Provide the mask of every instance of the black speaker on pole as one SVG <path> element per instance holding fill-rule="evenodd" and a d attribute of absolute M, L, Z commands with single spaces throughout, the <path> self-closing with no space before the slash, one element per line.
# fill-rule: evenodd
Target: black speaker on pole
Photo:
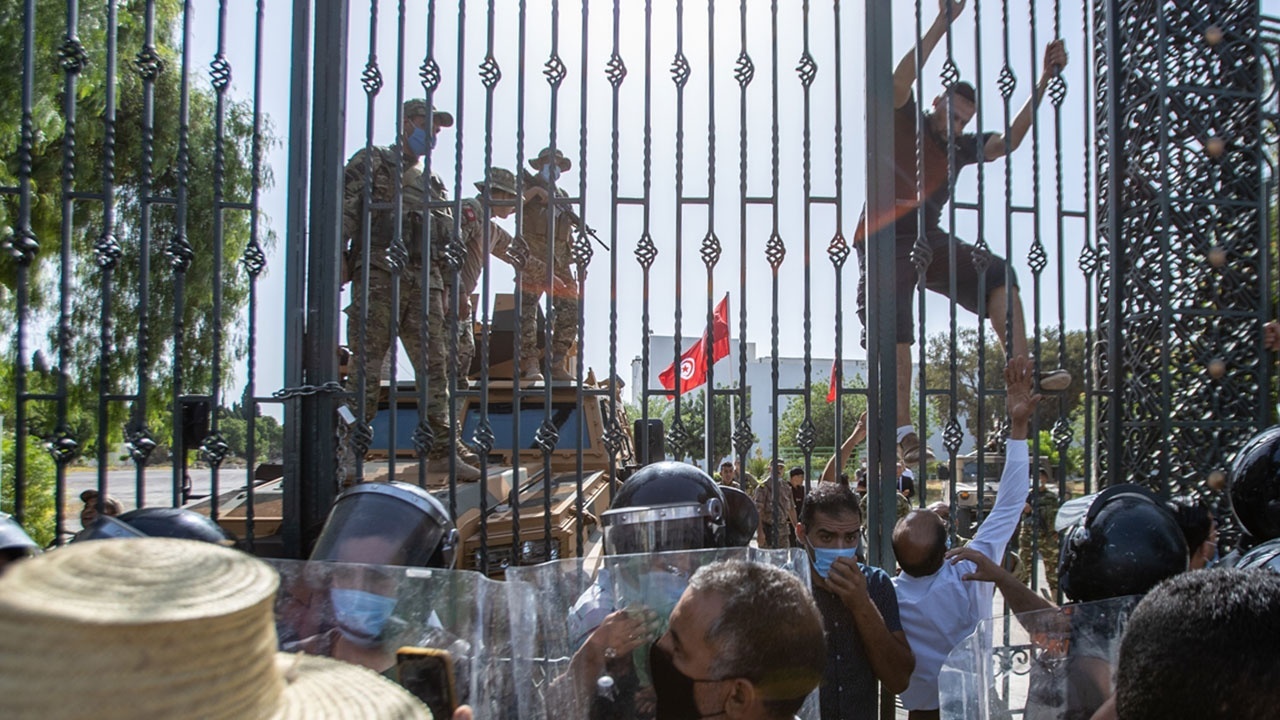
<path fill-rule="evenodd" d="M 200 446 L 209 432 L 211 405 L 210 399 L 206 396 L 182 396 L 180 400 L 182 439 L 184 449 L 193 450 Z"/>
<path fill-rule="evenodd" d="M 645 419 L 636 419 L 633 425 L 633 441 L 637 452 L 639 465 L 645 465 L 665 459 L 665 444 L 664 427 L 662 421 L 658 419 L 648 419 L 648 425 L 647 446 L 645 442 Z"/>

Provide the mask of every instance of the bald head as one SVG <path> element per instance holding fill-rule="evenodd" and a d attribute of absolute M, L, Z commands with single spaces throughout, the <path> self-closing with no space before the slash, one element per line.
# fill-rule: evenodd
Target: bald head
<path fill-rule="evenodd" d="M 946 524 L 936 513 L 926 509 L 915 509 L 898 521 L 893 531 L 892 540 L 894 553 L 903 572 L 914 577 L 923 577 L 936 573 L 941 566 L 946 548 L 947 531 Z"/>

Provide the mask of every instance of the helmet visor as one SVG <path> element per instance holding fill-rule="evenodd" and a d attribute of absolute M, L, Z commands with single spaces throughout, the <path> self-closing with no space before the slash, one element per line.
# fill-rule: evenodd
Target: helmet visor
<path fill-rule="evenodd" d="M 702 549 L 715 546 L 714 524 L 721 513 L 708 505 L 719 504 L 717 499 L 703 505 L 689 504 L 624 508 L 607 511 L 601 515 L 606 554 L 616 555 Z"/>
<path fill-rule="evenodd" d="M 338 498 L 311 555 L 311 560 L 398 566 L 447 567 L 452 564 L 454 534 L 452 526 L 436 507 L 418 495 L 384 483 L 360 485 Z"/>

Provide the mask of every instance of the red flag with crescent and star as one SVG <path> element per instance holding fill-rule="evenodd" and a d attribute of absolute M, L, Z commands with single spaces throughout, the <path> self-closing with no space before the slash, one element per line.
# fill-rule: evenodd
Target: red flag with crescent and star
<path fill-rule="evenodd" d="M 682 355 L 679 364 L 681 376 L 681 395 L 700 386 L 706 382 L 707 374 L 707 351 L 708 333 L 704 332 L 703 336 Z M 711 364 L 729 355 L 728 293 L 714 309 L 710 338 L 712 345 Z M 675 390 L 675 380 L 676 364 L 672 364 L 659 374 L 659 381 L 666 390 Z M 675 396 L 669 395 L 669 399 Z"/>

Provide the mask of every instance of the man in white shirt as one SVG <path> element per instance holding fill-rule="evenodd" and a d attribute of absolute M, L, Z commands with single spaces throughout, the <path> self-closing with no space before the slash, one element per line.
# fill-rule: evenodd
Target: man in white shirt
<path fill-rule="evenodd" d="M 993 585 L 963 581 L 964 575 L 974 570 L 971 562 L 943 563 L 947 545 L 947 523 L 929 509 L 914 510 L 895 525 L 892 543 L 902 573 L 893 579 L 899 603 L 901 623 L 917 661 L 907 689 L 900 697 L 912 720 L 939 718 L 938 673 L 949 652 L 974 630 L 979 621 L 992 616 Z M 1028 358 L 1013 356 L 1005 370 L 1010 437 L 1006 447 L 1005 465 L 994 506 L 967 546 L 990 558 L 1001 558 L 1018 522 L 1030 488 L 1027 439 L 1030 420 L 1041 397 L 1033 392 L 1033 365 Z"/>

